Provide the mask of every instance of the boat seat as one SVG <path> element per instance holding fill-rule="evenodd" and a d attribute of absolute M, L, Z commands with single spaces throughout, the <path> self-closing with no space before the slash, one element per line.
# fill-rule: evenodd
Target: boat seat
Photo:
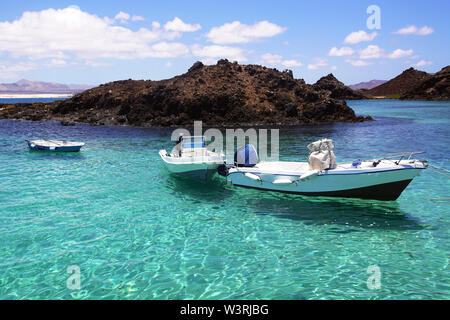
<path fill-rule="evenodd" d="M 198 157 L 207 156 L 207 149 L 205 148 L 190 148 L 188 149 L 183 149 L 182 152 L 182 156 L 189 157 Z"/>

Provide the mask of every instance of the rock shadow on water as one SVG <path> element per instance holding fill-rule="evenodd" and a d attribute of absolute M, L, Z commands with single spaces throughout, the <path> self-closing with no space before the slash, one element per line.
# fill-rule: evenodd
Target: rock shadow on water
<path fill-rule="evenodd" d="M 337 226 L 333 232 L 340 233 L 356 232 L 362 229 L 403 230 L 421 230 L 426 228 L 419 220 L 410 216 L 402 210 L 397 202 L 392 201 L 386 202 L 373 200 L 353 199 L 321 197 L 312 197 L 278 194 L 271 193 L 262 197 L 257 198 L 247 198 L 246 203 L 249 207 L 252 207 L 255 213 L 272 215 L 284 219 L 288 219 L 301 221 L 307 225 L 324 225 Z M 348 229 L 348 227 L 353 227 L 353 229 Z"/>

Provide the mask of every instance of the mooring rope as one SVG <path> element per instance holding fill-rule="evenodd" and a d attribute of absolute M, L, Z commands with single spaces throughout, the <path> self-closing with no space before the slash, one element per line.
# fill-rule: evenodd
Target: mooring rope
<path fill-rule="evenodd" d="M 434 172 L 445 176 L 450 177 L 450 175 L 443 173 L 433 169 L 429 169 L 433 171 L 431 172 Z"/>
<path fill-rule="evenodd" d="M 444 168 L 443 168 L 429 164 L 428 165 L 429 167 L 433 167 L 429 169 L 431 170 L 431 171 L 445 176 L 448 177 L 450 177 L 450 175 L 444 173 L 437 170 L 436 169 L 438 169 L 443 171 L 450 172 L 450 171 Z M 450 201 L 450 199 L 449 198 L 445 198 L 441 199 L 434 198 L 432 199 L 430 198 L 426 200 L 435 201 Z M 431 169 L 434 168 L 436 168 L 435 169 Z"/>
<path fill-rule="evenodd" d="M 436 166 L 429 164 L 429 166 L 434 168 L 442 170 L 450 173 L 450 170 L 447 170 L 447 169 Z"/>

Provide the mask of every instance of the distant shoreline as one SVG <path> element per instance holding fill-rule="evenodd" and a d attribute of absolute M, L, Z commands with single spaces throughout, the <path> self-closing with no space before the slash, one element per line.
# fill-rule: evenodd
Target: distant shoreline
<path fill-rule="evenodd" d="M 17 99 L 38 98 L 69 98 L 73 96 L 73 94 L 55 94 L 49 93 L 37 94 L 39 93 L 33 94 L 17 94 L 19 93 L 4 94 L 0 93 L 0 99 Z"/>

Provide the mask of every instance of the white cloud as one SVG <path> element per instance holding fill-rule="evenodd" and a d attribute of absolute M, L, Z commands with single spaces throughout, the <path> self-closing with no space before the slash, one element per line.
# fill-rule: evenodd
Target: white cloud
<path fill-rule="evenodd" d="M 292 60 L 286 60 L 282 61 L 282 63 L 281 64 L 286 67 L 299 67 L 303 65 L 301 62 L 294 59 L 290 59 Z"/>
<path fill-rule="evenodd" d="M 354 44 L 365 41 L 372 41 L 378 34 L 377 32 L 373 32 L 370 34 L 369 34 L 362 30 L 359 31 L 350 33 L 346 38 L 345 37 L 344 43 L 350 44 Z"/>
<path fill-rule="evenodd" d="M 273 65 L 271 66 L 279 64 L 282 62 L 282 57 L 283 56 L 274 54 L 268 53 L 261 55 L 262 64 Z"/>
<path fill-rule="evenodd" d="M 189 53 L 188 47 L 181 43 L 165 41 L 180 36 L 179 32 L 168 31 L 161 28 L 159 24 L 154 23 L 152 29 L 142 28 L 136 31 L 120 26 L 114 25 L 114 20 L 106 17 L 102 18 L 83 11 L 75 7 L 70 7 L 63 9 L 49 9 L 37 12 L 26 12 L 19 18 L 11 22 L 0 22 L 0 54 L 9 54 L 12 58 L 26 57 L 32 60 L 37 60 L 46 58 L 65 59 L 69 57 L 87 61 L 106 58 L 126 59 L 147 58 L 163 58 L 181 56 Z M 115 17 L 126 19 L 127 14 L 120 13 Z"/>
<path fill-rule="evenodd" d="M 410 56 L 415 52 L 411 49 L 407 50 L 400 49 L 397 49 L 392 52 L 388 54 L 385 54 L 384 50 L 376 45 L 368 45 L 367 47 L 359 51 L 359 58 L 362 59 L 376 59 L 383 58 L 396 59 Z"/>
<path fill-rule="evenodd" d="M 315 63 L 311 64 L 308 64 L 307 68 L 311 70 L 315 70 L 319 68 L 324 67 L 328 65 L 328 63 L 327 59 L 321 58 L 315 58 Z"/>
<path fill-rule="evenodd" d="M 176 57 L 189 54 L 189 50 L 187 46 L 181 43 L 167 42 L 160 42 L 150 46 L 151 50 L 150 51 L 137 56 L 142 58 L 151 57 L 166 58 L 169 57 Z"/>
<path fill-rule="evenodd" d="M 261 64 L 272 66 L 281 65 L 285 67 L 299 67 L 303 65 L 300 61 L 293 59 L 287 60 L 283 60 L 282 56 L 274 54 L 268 53 L 261 55 Z"/>
<path fill-rule="evenodd" d="M 130 19 L 133 21 L 143 21 L 146 19 L 141 16 L 137 15 L 135 15 L 131 16 L 130 14 L 120 11 L 114 18 L 114 20 L 117 20 L 124 24 L 126 24 Z M 79 7 L 78 10 L 80 10 Z"/>
<path fill-rule="evenodd" d="M 81 10 L 79 6 L 77 5 L 69 5 L 68 8 L 76 9 L 77 10 Z"/>
<path fill-rule="evenodd" d="M 334 65 L 329 69 L 333 70 L 333 71 L 338 69 L 338 67 Z"/>
<path fill-rule="evenodd" d="M 336 47 L 332 47 L 334 48 L 331 48 L 328 54 L 328 56 L 347 56 L 351 55 L 355 52 L 354 49 L 353 49 L 349 47 L 342 47 L 339 49 Z"/>
<path fill-rule="evenodd" d="M 428 35 L 434 32 L 434 29 L 430 27 L 426 26 L 424 26 L 420 28 L 414 25 L 410 25 L 410 26 L 405 27 L 393 32 L 394 34 L 405 35 Z"/>
<path fill-rule="evenodd" d="M 68 65 L 67 61 L 60 59 L 48 59 L 39 63 L 32 61 L 0 61 L 0 79 L 11 79 L 18 78 L 22 76 L 24 72 L 35 70 L 39 69 L 43 67 L 50 67 L 48 68 L 57 67 L 63 67 Z"/>
<path fill-rule="evenodd" d="M 226 58 L 232 61 L 236 61 L 243 62 L 247 61 L 247 58 L 245 57 L 242 49 L 237 47 L 221 46 L 217 45 L 205 46 L 201 46 L 197 44 L 190 47 L 193 55 L 199 57 L 210 58 L 208 59 L 214 58 L 219 59 Z"/>
<path fill-rule="evenodd" d="M 359 67 L 367 66 L 371 64 L 370 62 L 365 61 L 361 60 L 357 60 L 347 59 L 346 62 L 354 66 Z"/>
<path fill-rule="evenodd" d="M 169 31 L 182 32 L 193 32 L 198 30 L 202 28 L 200 24 L 196 24 L 194 25 L 183 22 L 180 18 L 176 17 L 173 20 L 168 22 L 164 25 L 164 29 Z"/>
<path fill-rule="evenodd" d="M 168 63 L 167 61 L 165 65 L 168 67 L 171 67 L 173 65 L 172 62 L 168 61 Z"/>
<path fill-rule="evenodd" d="M 275 36 L 284 32 L 287 29 L 267 21 L 261 21 L 251 25 L 244 24 L 238 21 L 233 21 L 235 22 L 225 24 L 218 27 L 213 27 L 206 35 L 208 40 L 216 44 L 248 43 L 263 38 L 267 38 Z"/>
<path fill-rule="evenodd" d="M 397 49 L 388 55 L 388 58 L 392 59 L 396 59 L 412 55 L 413 54 L 413 50 L 411 49 L 407 50 Z"/>
<path fill-rule="evenodd" d="M 0 61 L 0 79 L 11 79 L 18 78 L 21 73 L 29 71 L 32 70 L 39 68 L 37 64 L 33 62 L 24 62 Z"/>
<path fill-rule="evenodd" d="M 51 65 L 58 66 L 63 66 L 67 65 L 67 61 L 66 61 L 62 59 L 52 59 L 50 62 Z"/>
<path fill-rule="evenodd" d="M 111 66 L 111 64 L 106 62 L 94 60 L 88 60 L 84 61 L 84 64 L 88 66 L 95 67 L 106 67 Z"/>
<path fill-rule="evenodd" d="M 141 16 L 133 15 L 135 16 L 132 16 L 131 20 L 134 21 L 145 21 L 145 18 Z"/>
<path fill-rule="evenodd" d="M 130 18 L 130 14 L 120 11 L 114 18 L 115 20 L 119 20 L 122 23 L 127 23 L 127 22 Z"/>
<path fill-rule="evenodd" d="M 427 65 L 431 65 L 433 63 L 430 61 L 420 60 L 420 61 L 414 64 L 413 65 L 413 66 L 418 67 L 422 67 Z"/>
<path fill-rule="evenodd" d="M 216 64 L 217 60 L 212 58 L 206 58 L 208 59 L 204 59 L 200 61 L 205 65 L 212 65 Z"/>
<path fill-rule="evenodd" d="M 360 59 L 376 59 L 381 58 L 383 54 L 383 50 L 376 45 L 368 45 L 366 48 L 360 51 Z"/>

